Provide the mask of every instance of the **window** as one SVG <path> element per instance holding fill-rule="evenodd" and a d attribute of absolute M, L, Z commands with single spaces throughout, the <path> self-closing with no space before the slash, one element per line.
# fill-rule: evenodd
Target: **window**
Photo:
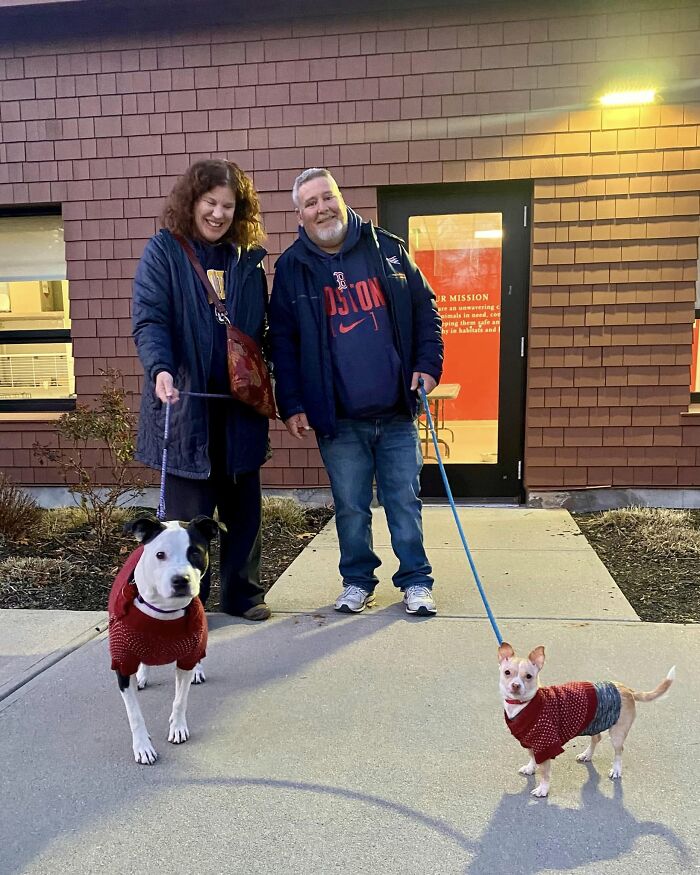
<path fill-rule="evenodd" d="M 75 403 L 75 384 L 71 344 L 68 294 L 62 217 L 56 212 L 45 211 L 40 214 L 25 212 L 0 215 L 0 412 L 58 411 L 72 409 Z"/>

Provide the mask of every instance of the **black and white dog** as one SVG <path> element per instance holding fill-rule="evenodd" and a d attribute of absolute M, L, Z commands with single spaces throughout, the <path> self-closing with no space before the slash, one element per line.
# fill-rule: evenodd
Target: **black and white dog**
<path fill-rule="evenodd" d="M 134 675 L 139 690 L 148 684 L 148 666 L 176 663 L 176 688 L 169 724 L 168 741 L 179 745 L 190 737 L 185 714 L 190 684 L 205 681 L 200 663 L 206 654 L 207 638 L 207 623 L 203 605 L 198 597 L 201 578 L 208 566 L 210 542 L 223 526 L 208 517 L 198 516 L 188 524 L 175 521 L 164 523 L 149 517 L 142 517 L 126 524 L 123 530 L 135 536 L 141 544 L 129 557 L 114 581 L 109 598 L 109 643 L 111 658 L 131 728 L 134 757 L 137 763 L 153 764 L 157 758 L 131 680 Z"/>

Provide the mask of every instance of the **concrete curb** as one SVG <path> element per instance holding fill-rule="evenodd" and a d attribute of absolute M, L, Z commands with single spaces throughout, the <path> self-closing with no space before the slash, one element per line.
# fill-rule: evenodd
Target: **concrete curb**
<path fill-rule="evenodd" d="M 106 631 L 108 624 L 106 616 L 104 620 L 92 626 L 73 638 L 65 645 L 56 649 L 42 658 L 28 670 L 20 674 L 18 679 L 9 683 L 0 690 L 0 703 L 6 699 L 36 677 L 74 652 L 87 643 Z"/>

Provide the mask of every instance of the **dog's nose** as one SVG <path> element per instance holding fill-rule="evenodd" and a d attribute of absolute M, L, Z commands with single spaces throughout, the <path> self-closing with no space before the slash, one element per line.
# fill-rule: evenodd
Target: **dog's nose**
<path fill-rule="evenodd" d="M 189 593 L 190 581 L 187 576 L 177 575 L 172 577 L 171 581 L 174 595 L 183 595 Z"/>

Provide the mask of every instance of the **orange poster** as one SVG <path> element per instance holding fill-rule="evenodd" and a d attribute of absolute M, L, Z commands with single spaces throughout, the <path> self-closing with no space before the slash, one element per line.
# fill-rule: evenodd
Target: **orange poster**
<path fill-rule="evenodd" d="M 501 285 L 501 246 L 477 246 L 472 248 L 420 250 L 411 253 L 435 292 L 439 311 L 443 321 L 443 332 L 445 347 L 445 361 L 442 383 L 460 383 L 461 389 L 458 398 L 445 402 L 445 417 L 451 420 L 494 420 L 498 419 Z"/>

